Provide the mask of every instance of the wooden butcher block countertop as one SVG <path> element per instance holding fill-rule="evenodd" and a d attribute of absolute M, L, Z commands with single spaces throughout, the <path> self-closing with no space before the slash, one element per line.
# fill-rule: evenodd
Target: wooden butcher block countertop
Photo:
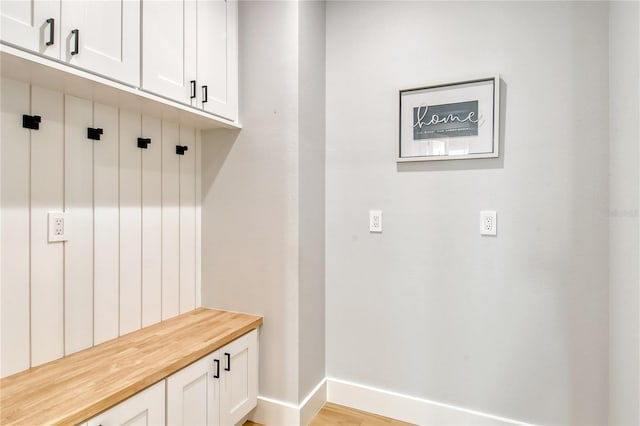
<path fill-rule="evenodd" d="M 231 312 L 201 308 L 131 333 L 82 351 L 0 380 L 0 424 L 40 425 L 49 424 L 77 424 L 87 420 L 163 379 L 261 325 L 263 321 L 262 317 Z"/>

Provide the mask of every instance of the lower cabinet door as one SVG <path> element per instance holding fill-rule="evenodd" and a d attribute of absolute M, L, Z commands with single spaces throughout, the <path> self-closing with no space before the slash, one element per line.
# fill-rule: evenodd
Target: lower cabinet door
<path fill-rule="evenodd" d="M 219 380 L 214 376 L 219 376 L 221 368 L 216 352 L 205 357 L 167 378 L 167 425 L 209 425 L 214 426 L 219 424 L 219 397 L 218 393 L 219 387 Z"/>
<path fill-rule="evenodd" d="M 235 426 L 257 406 L 258 376 L 258 339 L 257 330 L 253 330 L 223 347 L 175 373 L 164 380 L 124 401 L 90 420 L 81 426 L 116 426 L 131 425 L 160 426 L 164 425 L 175 426 L 187 425 L 210 426 Z"/>
<path fill-rule="evenodd" d="M 225 426 L 233 426 L 243 419 L 257 404 L 258 378 L 258 342 L 257 329 L 235 340 L 220 350 L 221 363 L 224 367 L 222 373 L 220 384 L 220 425 Z"/>
<path fill-rule="evenodd" d="M 95 417 L 87 422 L 87 426 L 138 426 L 165 425 L 165 382 L 164 380 L 139 393 Z"/>

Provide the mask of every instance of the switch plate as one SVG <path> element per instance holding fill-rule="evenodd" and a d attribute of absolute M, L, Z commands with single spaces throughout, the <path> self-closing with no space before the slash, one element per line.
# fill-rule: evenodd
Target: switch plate
<path fill-rule="evenodd" d="M 382 231 L 382 214 L 381 210 L 370 210 L 369 214 L 370 224 L 370 232 L 381 233 Z"/>
<path fill-rule="evenodd" d="M 480 235 L 495 236 L 497 235 L 497 215 L 496 211 L 485 210 L 480 212 Z"/>
<path fill-rule="evenodd" d="M 54 242 L 67 241 L 67 223 L 65 223 L 66 215 L 64 212 L 48 212 L 48 242 Z"/>

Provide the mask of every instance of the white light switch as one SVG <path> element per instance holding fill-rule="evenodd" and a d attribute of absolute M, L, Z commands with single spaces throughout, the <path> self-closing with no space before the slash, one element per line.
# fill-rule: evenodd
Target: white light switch
<path fill-rule="evenodd" d="M 66 237 L 66 225 L 65 220 L 66 216 L 64 212 L 48 212 L 48 242 L 56 242 L 65 241 L 69 238 Z"/>
<path fill-rule="evenodd" d="M 370 210 L 369 214 L 370 224 L 370 232 L 382 233 L 382 214 L 381 210 Z"/>
<path fill-rule="evenodd" d="M 480 235 L 497 236 L 497 215 L 496 211 L 485 211 L 480 211 Z"/>

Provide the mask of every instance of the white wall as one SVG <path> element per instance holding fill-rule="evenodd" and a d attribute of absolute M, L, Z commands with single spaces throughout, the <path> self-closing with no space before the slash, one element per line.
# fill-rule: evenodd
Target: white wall
<path fill-rule="evenodd" d="M 606 3 L 538 2 L 329 2 L 327 6 L 327 314 L 327 376 L 529 422 L 556 424 L 603 424 L 607 422 L 608 290 L 608 28 Z M 398 125 L 398 90 L 495 72 L 502 76 L 502 132 L 504 145 L 500 159 L 396 165 Z M 479 237 L 477 213 L 484 208 L 498 211 L 498 238 Z M 383 209 L 383 234 L 368 233 L 368 209 Z"/>
<path fill-rule="evenodd" d="M 193 309 L 198 303 L 198 217 L 199 135 L 196 130 L 167 121 L 20 82 L 2 79 L 1 176 L 2 190 L 1 325 L 1 377 L 36 366 Z M 48 243 L 47 212 L 64 210 L 67 242 Z M 37 114 L 43 118 L 39 131 L 22 128 L 22 114 Z M 87 127 L 100 127 L 105 131 L 99 142 L 87 139 Z M 137 147 L 137 137 L 152 138 L 147 151 Z M 175 144 L 187 144 L 189 148 L 184 158 L 175 154 Z"/>
<path fill-rule="evenodd" d="M 609 228 L 610 236 L 609 270 L 610 290 L 609 305 L 610 315 L 609 334 L 610 350 L 609 355 L 610 375 L 609 398 L 609 413 L 610 425 L 640 425 L 640 259 L 638 218 L 640 183 L 640 105 L 640 8 L 638 2 L 611 2 L 609 17 L 609 95 L 610 103 L 609 162 L 610 184 Z"/>
<path fill-rule="evenodd" d="M 243 125 L 241 133 L 216 131 L 203 136 L 203 305 L 259 314 L 265 316 L 260 341 L 260 395 L 297 403 L 298 381 L 298 89 L 298 5 L 294 2 L 240 2 L 239 7 L 239 57 L 240 115 Z"/>
<path fill-rule="evenodd" d="M 324 4 L 319 2 L 242 1 L 239 6 L 240 115 L 244 129 L 239 132 L 212 131 L 203 135 L 203 305 L 264 315 L 260 354 L 260 396 L 295 406 L 324 378 L 324 55 Z"/>
<path fill-rule="evenodd" d="M 299 52 L 299 94 L 300 158 L 299 162 L 300 212 L 299 234 L 300 242 L 300 276 L 299 305 L 300 319 L 299 342 L 300 371 L 299 386 L 299 398 L 304 399 L 325 376 L 325 182 L 325 3 L 321 1 L 304 1 L 299 4 L 300 13 Z"/>

